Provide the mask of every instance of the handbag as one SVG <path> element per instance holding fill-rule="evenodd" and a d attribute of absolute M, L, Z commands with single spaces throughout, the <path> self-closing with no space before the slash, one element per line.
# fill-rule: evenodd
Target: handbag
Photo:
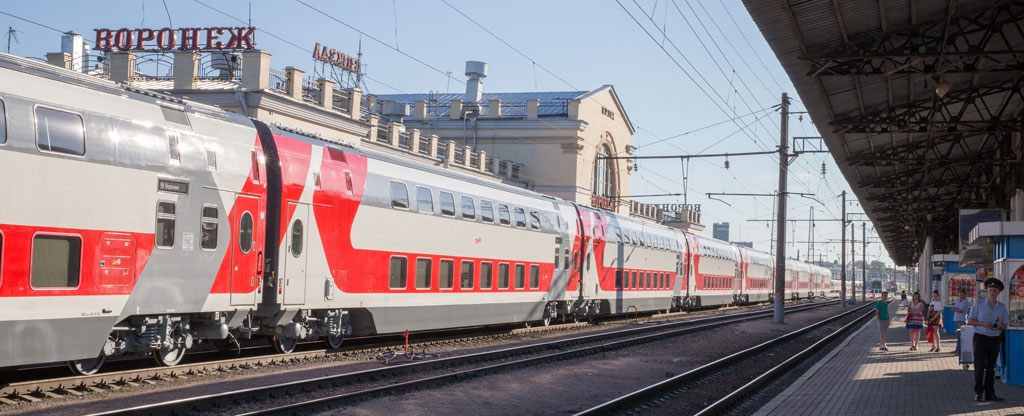
<path fill-rule="evenodd" d="M 933 343 L 935 340 L 935 334 L 936 328 L 932 326 L 929 326 L 926 330 L 926 338 L 928 343 Z"/>

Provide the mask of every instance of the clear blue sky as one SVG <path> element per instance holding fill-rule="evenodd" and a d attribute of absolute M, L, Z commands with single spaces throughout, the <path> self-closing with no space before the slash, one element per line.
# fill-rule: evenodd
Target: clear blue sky
<path fill-rule="evenodd" d="M 524 1 L 508 2 L 447 0 L 455 7 L 535 61 L 537 65 L 488 34 L 440 0 L 412 1 L 305 1 L 313 7 L 389 45 L 382 44 L 296 1 L 176 0 L 162 0 L 107 0 L 100 2 L 63 1 L 3 2 L 0 11 L 62 30 L 74 30 L 93 40 L 97 28 L 236 26 L 249 19 L 250 3 L 252 24 L 258 27 L 257 47 L 271 52 L 273 67 L 297 66 L 311 73 L 314 67 L 310 52 L 316 41 L 354 55 L 361 39 L 369 93 L 464 91 L 464 61 L 477 60 L 490 64 L 484 90 L 492 92 L 586 90 L 613 83 L 631 120 L 640 128 L 633 141 L 643 155 L 742 152 L 776 149 L 779 141 L 779 113 L 769 110 L 662 142 L 653 142 L 777 105 L 783 90 L 796 98 L 790 110 L 803 111 L 791 83 L 739 0 L 620 0 L 582 1 Z M 773 198 L 725 197 L 731 206 L 704 197 L 706 192 L 771 193 L 777 188 L 777 161 L 766 155 L 730 159 L 731 168 L 726 170 L 722 159 L 694 160 L 690 169 L 689 203 L 701 203 L 708 236 L 713 222 L 730 222 L 732 241 L 753 241 L 756 248 L 768 251 L 772 235 L 768 223 L 747 220 L 773 218 Z M 838 194 L 848 186 L 829 155 L 804 155 L 791 165 L 790 191 L 814 193 L 823 204 L 804 198 L 790 197 L 788 214 L 792 218 L 808 218 L 813 207 L 815 218 L 838 218 L 841 210 Z M 677 161 L 643 161 L 631 178 L 632 194 L 682 193 L 681 166 Z M 60 33 L 0 13 L 0 27 L 19 30 L 10 52 L 20 56 L 41 57 L 60 48 Z M 790 136 L 818 136 L 817 129 L 809 118 L 790 117 Z M 815 230 L 815 241 L 839 238 L 838 222 L 819 222 Z M 787 233 L 789 241 L 808 241 L 808 223 L 799 223 Z M 868 249 L 869 258 L 891 263 L 882 245 L 874 242 Z M 839 244 L 817 244 L 827 257 L 838 259 Z M 787 254 L 806 256 L 808 244 L 788 245 Z M 682 197 L 644 198 L 651 203 L 682 203 Z M 653 41 L 632 18 L 636 18 L 655 37 Z M 863 212 L 855 201 L 848 206 L 849 212 Z M 422 61 L 439 72 L 394 50 L 391 46 Z M 687 71 L 680 70 L 660 45 Z M 827 175 L 820 175 L 822 161 L 827 165 Z"/>

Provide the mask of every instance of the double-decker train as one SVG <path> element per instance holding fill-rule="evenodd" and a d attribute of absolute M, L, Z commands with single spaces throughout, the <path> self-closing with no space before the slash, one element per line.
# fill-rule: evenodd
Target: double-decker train
<path fill-rule="evenodd" d="M 0 280 L 0 368 L 66 361 L 75 373 L 97 372 L 109 356 L 150 354 L 162 365 L 175 365 L 196 342 L 233 345 L 266 340 L 281 352 L 291 352 L 299 341 L 321 339 L 336 349 L 345 336 L 578 318 L 632 312 L 768 301 L 773 291 L 774 258 L 766 253 L 686 233 L 663 225 L 589 207 L 448 169 L 438 160 L 403 158 L 276 127 L 231 112 L 117 84 L 0 52 Z M 785 286 L 788 298 L 820 296 L 831 290 L 828 270 L 797 261 L 788 261 Z"/>

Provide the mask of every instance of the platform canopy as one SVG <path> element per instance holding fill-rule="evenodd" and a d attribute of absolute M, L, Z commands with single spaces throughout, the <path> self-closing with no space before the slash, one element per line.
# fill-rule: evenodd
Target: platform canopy
<path fill-rule="evenodd" d="M 923 248 L 926 235 L 934 238 L 934 253 L 946 253 L 958 250 L 958 210 L 962 208 L 1008 208 L 1015 188 L 1024 188 L 1024 172 L 1021 168 L 1022 94 L 1024 71 L 1024 1 L 823 0 L 744 0 L 746 7 L 792 81 L 802 103 L 809 112 L 835 160 L 897 264 L 908 265 L 915 263 Z"/>

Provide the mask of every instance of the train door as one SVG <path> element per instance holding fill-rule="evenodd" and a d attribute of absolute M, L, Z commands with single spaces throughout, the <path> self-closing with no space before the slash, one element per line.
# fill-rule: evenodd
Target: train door
<path fill-rule="evenodd" d="M 307 268 L 306 255 L 309 206 L 304 204 L 288 202 L 288 212 L 293 212 L 291 223 L 286 231 L 286 245 L 284 279 L 284 304 L 303 304 L 305 299 L 305 291 Z"/>
<path fill-rule="evenodd" d="M 257 234 L 260 228 L 257 224 L 257 217 L 259 210 L 259 197 L 244 195 L 237 195 L 233 213 L 234 232 L 230 249 L 232 261 L 231 274 L 231 305 L 253 305 L 256 300 L 257 277 L 262 267 L 262 251 L 258 242 Z"/>

